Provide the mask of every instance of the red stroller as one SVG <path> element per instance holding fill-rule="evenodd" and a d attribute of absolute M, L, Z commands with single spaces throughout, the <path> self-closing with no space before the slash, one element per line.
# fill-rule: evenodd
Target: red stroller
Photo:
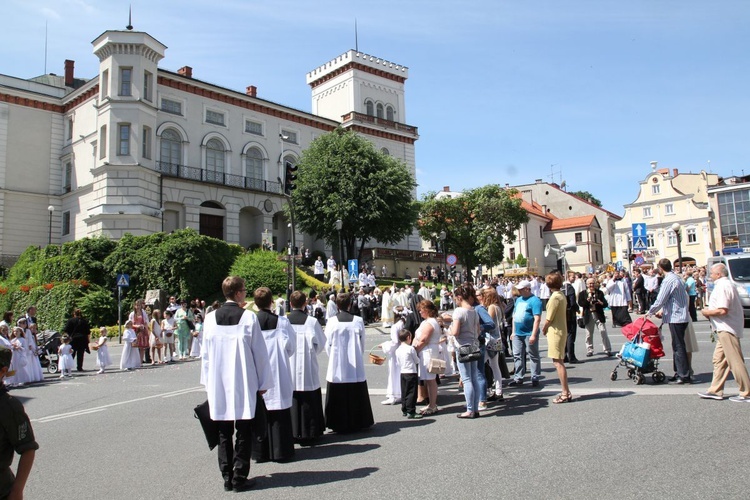
<path fill-rule="evenodd" d="M 652 378 L 655 383 L 661 383 L 666 380 L 666 376 L 663 372 L 658 370 L 658 360 L 665 356 L 660 334 L 660 328 L 644 316 L 622 328 L 622 333 L 630 341 L 625 344 L 617 355 L 620 361 L 609 376 L 612 381 L 617 380 L 617 369 L 621 366 L 626 367 L 628 376 L 635 384 L 639 385 L 645 383 L 645 374 L 652 373 Z"/>

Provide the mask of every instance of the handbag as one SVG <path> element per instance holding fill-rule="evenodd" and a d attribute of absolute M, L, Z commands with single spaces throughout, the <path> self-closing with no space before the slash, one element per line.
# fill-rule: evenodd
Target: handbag
<path fill-rule="evenodd" d="M 476 361 L 480 359 L 481 353 L 478 342 L 475 341 L 474 343 L 459 346 L 458 353 L 458 361 L 462 363 L 466 363 Z"/>
<path fill-rule="evenodd" d="M 578 317 L 577 319 L 577 323 L 578 327 L 583 329 L 584 328 L 586 327 L 586 323 L 583 317 Z"/>
<path fill-rule="evenodd" d="M 428 373 L 433 374 L 444 374 L 446 369 L 446 362 L 441 359 L 433 358 L 429 360 L 427 368 Z"/>
<path fill-rule="evenodd" d="M 208 399 L 194 408 L 194 415 L 199 421 L 204 433 L 210 450 L 216 447 L 219 443 L 219 427 L 216 421 L 211 420 Z"/>

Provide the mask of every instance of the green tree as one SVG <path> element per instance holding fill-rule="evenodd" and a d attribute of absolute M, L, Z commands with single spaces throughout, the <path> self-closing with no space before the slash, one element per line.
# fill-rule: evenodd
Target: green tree
<path fill-rule="evenodd" d="M 291 200 L 298 229 L 332 245 L 338 245 L 339 233 L 336 228 L 336 220 L 342 220 L 341 236 L 349 257 L 355 257 L 355 243 L 360 242 L 356 255 L 360 256 L 365 245 L 372 240 L 387 244 L 395 244 L 412 232 L 418 212 L 417 205 L 412 196 L 416 184 L 407 167 L 402 161 L 377 151 L 371 142 L 353 132 L 338 128 L 332 132 L 316 138 L 303 153 L 299 166 L 296 188 L 292 193 Z"/>
<path fill-rule="evenodd" d="M 445 249 L 448 253 L 456 253 L 460 263 L 469 269 L 473 269 L 480 263 L 494 264 L 502 260 L 504 252 L 504 244 L 515 241 L 515 233 L 528 219 L 527 213 L 521 206 L 522 201 L 515 190 L 502 188 L 498 185 L 489 185 L 465 191 L 461 196 L 453 198 L 436 198 L 436 193 L 427 193 L 420 204 L 419 232 L 424 239 L 435 240 L 442 230 L 446 232 Z"/>
<path fill-rule="evenodd" d="M 591 194 L 590 192 L 586 191 L 576 191 L 574 192 L 568 193 L 589 202 L 599 207 L 602 207 L 602 202 Z"/>

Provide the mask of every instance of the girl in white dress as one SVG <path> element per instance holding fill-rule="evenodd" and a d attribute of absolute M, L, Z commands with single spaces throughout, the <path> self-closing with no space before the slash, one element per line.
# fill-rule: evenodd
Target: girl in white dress
<path fill-rule="evenodd" d="M 164 313 L 164 319 L 162 320 L 161 327 L 164 349 L 163 363 L 174 361 L 175 347 L 175 340 L 176 322 L 173 317 L 173 313 L 167 309 Z M 169 357 L 167 357 L 167 353 L 169 353 Z"/>
<path fill-rule="evenodd" d="M 28 361 L 28 357 L 26 353 L 28 352 L 28 345 L 25 338 L 24 329 L 15 326 L 11 339 L 11 343 L 13 347 L 13 355 L 11 365 L 11 371 L 15 371 L 15 386 L 22 386 L 30 381 L 30 377 L 26 366 Z"/>
<path fill-rule="evenodd" d="M 72 371 L 75 365 L 75 362 L 72 356 L 72 347 L 70 344 L 71 339 L 67 333 L 62 336 L 62 343 L 58 349 L 58 365 L 61 374 L 59 378 L 62 379 L 66 377 L 72 377 Z"/>
<path fill-rule="evenodd" d="M 152 312 L 149 328 L 150 332 L 149 339 L 149 347 L 151 351 L 152 365 L 157 364 L 161 364 L 165 361 L 162 360 L 162 353 L 163 341 L 161 323 L 161 315 L 160 310 L 156 309 Z"/>
<path fill-rule="evenodd" d="M 24 329 L 24 335 L 28 349 L 27 349 L 26 353 L 28 357 L 27 360 L 26 368 L 29 378 L 28 382 L 40 382 L 44 380 L 41 364 L 39 360 L 39 350 L 36 341 L 36 336 L 32 331 L 28 329 L 26 318 L 20 318 L 17 322 L 18 326 Z"/>
<path fill-rule="evenodd" d="M 201 348 L 203 336 L 203 318 L 201 314 L 196 314 L 194 324 L 195 322 L 195 330 L 191 333 L 193 337 L 192 342 L 190 353 L 190 357 L 196 358 L 200 358 L 201 354 Z"/>
<path fill-rule="evenodd" d="M 123 343 L 124 345 L 119 369 L 131 371 L 141 367 L 141 359 L 137 341 L 137 335 L 133 328 L 133 321 L 129 320 L 125 323 L 125 330 L 123 333 Z"/>
<path fill-rule="evenodd" d="M 99 369 L 98 373 L 100 374 L 104 373 L 105 369 L 112 364 L 111 358 L 108 349 L 107 341 L 108 341 L 107 331 L 107 327 L 100 327 L 100 336 L 97 343 L 98 347 L 97 352 L 97 358 L 96 365 Z"/>

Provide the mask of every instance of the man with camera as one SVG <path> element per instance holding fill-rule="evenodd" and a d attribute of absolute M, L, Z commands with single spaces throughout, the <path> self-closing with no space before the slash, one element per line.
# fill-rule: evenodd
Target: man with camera
<path fill-rule="evenodd" d="M 586 280 L 586 289 L 581 291 L 578 296 L 578 304 L 581 308 L 582 312 L 582 325 L 587 331 L 585 340 L 588 358 L 594 355 L 593 336 L 594 328 L 598 329 L 601 336 L 604 350 L 607 356 L 612 356 L 611 345 L 606 328 L 606 321 L 604 310 L 606 304 L 606 300 L 603 293 L 596 285 L 596 281 L 593 277 Z"/>

